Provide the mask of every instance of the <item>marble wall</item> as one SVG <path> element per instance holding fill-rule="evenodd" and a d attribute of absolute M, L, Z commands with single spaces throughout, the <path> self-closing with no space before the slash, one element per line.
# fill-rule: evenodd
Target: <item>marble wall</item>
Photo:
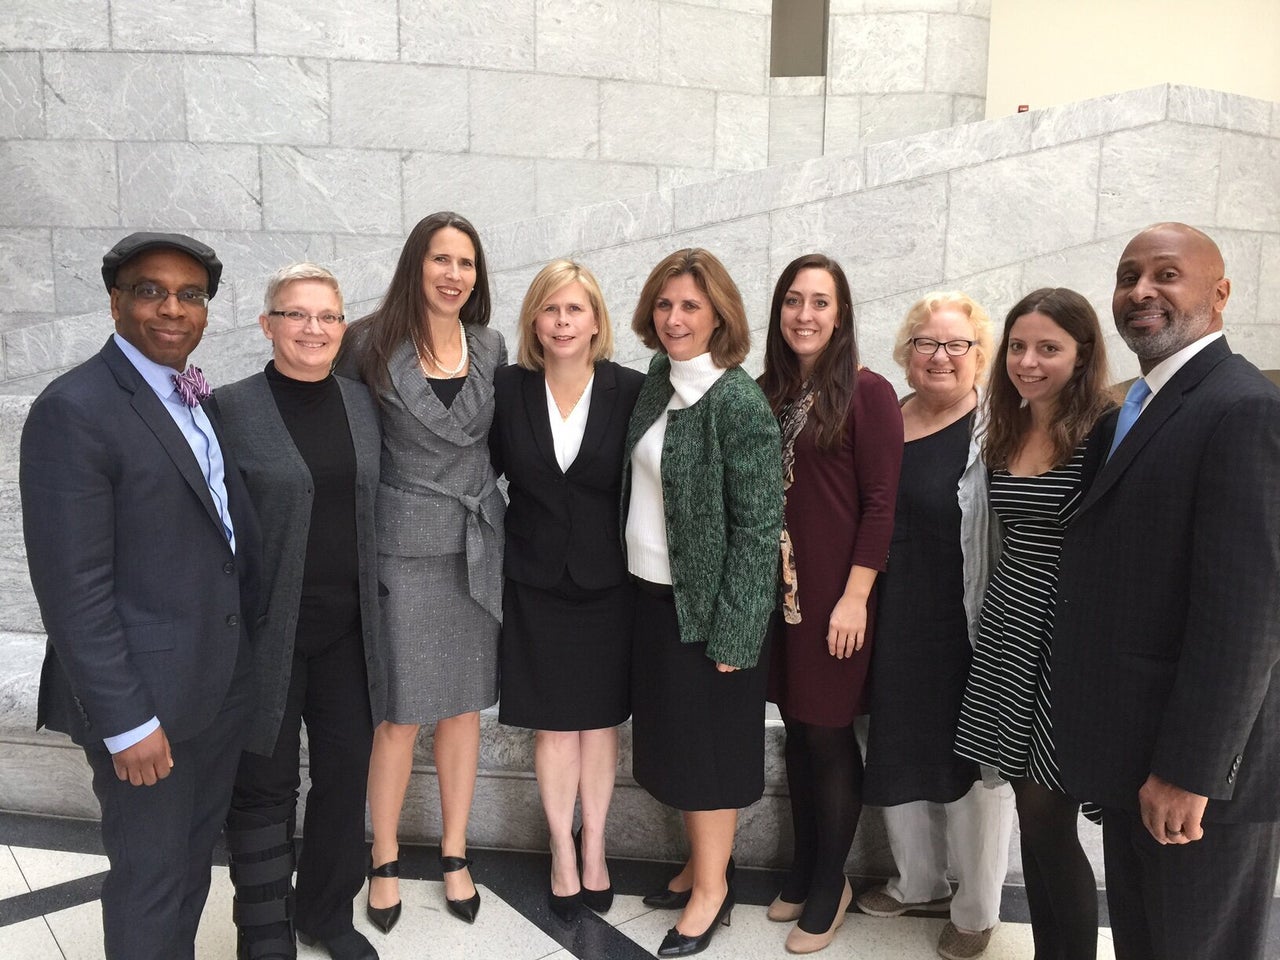
<path fill-rule="evenodd" d="M 106 240 L 137 229 L 174 228 L 197 232 L 221 253 L 229 278 L 256 278 L 287 260 L 308 257 L 323 263 L 397 245 L 415 221 L 436 208 L 458 208 L 483 226 L 528 219 L 768 163 L 770 0 L 470 0 L 201 0 L 5 0 L 0 15 L 0 332 L 98 309 L 101 291 L 92 262 Z"/>

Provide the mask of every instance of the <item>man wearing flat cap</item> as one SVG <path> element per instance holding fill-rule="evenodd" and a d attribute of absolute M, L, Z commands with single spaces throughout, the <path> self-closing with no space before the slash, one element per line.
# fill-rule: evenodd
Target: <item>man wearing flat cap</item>
<path fill-rule="evenodd" d="M 32 404 L 21 439 L 20 483 L 29 570 L 49 641 L 41 679 L 37 724 L 67 733 L 86 752 L 102 814 L 102 838 L 111 866 L 102 890 L 105 949 L 108 960 L 191 960 L 198 923 L 209 886 L 212 850 L 224 820 L 250 708 L 248 620 L 257 615 L 258 527 L 239 473 L 201 403 L 209 391 L 202 375 L 186 363 L 207 325 L 207 303 L 217 290 L 222 266 L 211 248 L 183 234 L 135 233 L 118 242 L 104 257 L 102 269 L 116 331 L 97 355 L 53 381 Z"/>

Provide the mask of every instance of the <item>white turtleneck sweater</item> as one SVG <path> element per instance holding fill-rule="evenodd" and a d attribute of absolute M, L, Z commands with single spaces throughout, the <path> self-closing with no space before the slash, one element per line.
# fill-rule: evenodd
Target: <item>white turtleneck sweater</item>
<path fill-rule="evenodd" d="M 697 403 L 726 370 L 714 364 L 710 352 L 687 360 L 671 360 L 670 379 L 674 393 L 666 408 L 636 444 L 631 456 L 631 488 L 626 533 L 628 569 L 635 576 L 654 583 L 670 584 L 672 580 L 670 570 L 661 469 L 665 433 L 670 411 L 684 409 Z"/>

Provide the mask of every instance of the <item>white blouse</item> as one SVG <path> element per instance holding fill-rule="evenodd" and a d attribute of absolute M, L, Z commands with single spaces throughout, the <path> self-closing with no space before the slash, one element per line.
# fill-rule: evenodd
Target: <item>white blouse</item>
<path fill-rule="evenodd" d="M 714 365 L 709 352 L 685 361 L 671 360 L 670 380 L 675 392 L 664 411 L 638 441 L 631 455 L 632 479 L 626 531 L 628 567 L 630 573 L 649 582 L 667 584 L 672 582 L 669 562 L 665 510 L 661 477 L 661 460 L 669 411 L 683 409 L 694 405 L 726 371 Z"/>
<path fill-rule="evenodd" d="M 579 453 L 585 431 L 594 381 L 593 374 L 568 417 L 562 417 L 549 384 L 545 384 L 546 399 L 555 455 L 558 464 L 562 472 L 567 472 Z"/>

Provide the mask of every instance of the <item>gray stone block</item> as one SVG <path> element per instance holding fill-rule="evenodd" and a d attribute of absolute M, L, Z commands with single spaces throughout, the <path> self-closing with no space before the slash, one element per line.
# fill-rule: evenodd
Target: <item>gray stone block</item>
<path fill-rule="evenodd" d="M 861 140 L 863 144 L 875 144 L 951 127 L 953 95 L 945 93 L 888 93 L 884 94 L 864 94 L 861 99 Z"/>
<path fill-rule="evenodd" d="M 133 231 L 129 226 L 91 229 L 56 228 L 52 232 L 52 264 L 57 310 L 64 317 L 107 310 L 108 298 L 100 272 L 102 257 L 119 240 Z M 195 234 L 200 239 L 204 239 L 203 234 Z"/>
<path fill-rule="evenodd" d="M 1202 124 L 1229 130 L 1266 135 L 1270 133 L 1270 124 L 1273 105 L 1270 101 L 1219 91 L 1175 84 L 1168 87 L 1168 119 Z"/>
<path fill-rule="evenodd" d="M 117 140 L 186 140 L 182 85 L 173 81 L 182 71 L 180 58 L 172 54 L 86 53 L 45 53 L 44 68 L 46 122 L 50 138 Z"/>
<path fill-rule="evenodd" d="M 958 95 L 953 95 L 952 124 L 964 124 L 977 122 L 983 120 L 986 116 L 986 101 L 985 96 L 981 97 Z"/>
<path fill-rule="evenodd" d="M 45 134 L 45 127 L 40 54 L 33 52 L 2 52 L 0 56 L 0 138 L 42 138 Z"/>
<path fill-rule="evenodd" d="M 830 17 L 828 66 L 829 92 L 833 94 L 908 92 L 922 92 L 925 88 L 925 71 L 927 56 L 928 15 L 923 13 L 896 13 Z"/>
<path fill-rule="evenodd" d="M 862 146 L 861 133 L 861 97 L 857 95 L 843 95 L 841 96 L 827 96 L 825 100 L 823 152 L 825 156 L 854 154 L 860 152 Z"/>
<path fill-rule="evenodd" d="M 249 143 L 325 144 L 329 142 L 329 66 L 323 60 L 278 57 L 192 56 L 183 58 L 182 66 L 186 95 L 186 113 L 189 138 L 194 141 Z"/>
<path fill-rule="evenodd" d="M 54 305 L 54 291 L 51 236 L 48 229 L 12 229 L 0 232 L 0 289 L 5 290 L 4 307 L 16 311 L 36 311 L 48 309 Z"/>
<path fill-rule="evenodd" d="M 768 124 L 768 159 L 770 164 L 781 164 L 823 156 L 824 150 L 825 116 L 825 98 L 821 95 L 803 96 L 770 96 L 769 101 Z"/>
<path fill-rule="evenodd" d="M 577 207 L 586 206 L 609 200 L 627 198 L 657 191 L 657 172 L 654 165 L 614 163 L 591 160 L 537 160 L 536 165 L 536 212 L 538 216 L 565 213 Z"/>
<path fill-rule="evenodd" d="M 952 169 L 960 169 L 990 160 L 1029 151 L 1031 127 L 1020 117 L 1011 117 L 937 130 L 883 143 L 869 145 L 866 149 L 866 173 L 869 186 L 915 178 Z"/>
<path fill-rule="evenodd" d="M 1121 252 L 1136 229 L 1093 242 L 1083 244 L 1029 259 L 1023 265 L 1023 294 L 1044 286 L 1071 288 L 1084 295 L 1095 308 L 1105 333 L 1113 330 L 1111 303 L 1116 268 Z M 1114 368 L 1117 358 L 1109 353 Z M 1113 368 L 1113 379 L 1123 379 L 1117 376 Z M 1010 308 L 1014 300 L 1004 305 Z"/>
<path fill-rule="evenodd" d="M 407 233 L 419 219 L 437 210 L 456 210 L 478 225 L 488 226 L 532 218 L 536 213 L 536 162 L 532 159 L 484 156 L 476 154 L 461 155 L 412 153 L 403 162 L 404 204 L 403 230 Z"/>
<path fill-rule="evenodd" d="M 949 174 L 950 190 L 946 251 L 946 276 L 963 276 L 1094 239 L 1098 198 L 1099 164 L 1097 143 L 1087 142 L 1042 150 L 957 170 Z"/>
<path fill-rule="evenodd" d="M 470 145 L 472 151 L 482 154 L 574 159 L 590 158 L 598 155 L 599 87 L 595 79 L 481 71 L 472 71 L 470 75 Z"/>
<path fill-rule="evenodd" d="M 603 81 L 601 85 L 600 118 L 600 159 L 708 168 L 714 164 L 715 116 L 715 95 L 712 91 L 687 89 L 677 87 Z"/>
<path fill-rule="evenodd" d="M 1157 127 L 1117 132 L 1102 138 L 1098 204 L 1098 236 L 1133 230 L 1159 220 L 1181 220 L 1193 223 L 1213 223 L 1218 202 L 1220 159 L 1223 134 L 1214 129 L 1165 123 Z M 1222 181 L 1226 185 L 1230 180 L 1223 170 Z"/>
<path fill-rule="evenodd" d="M 397 10 L 397 0 L 315 0 L 302 4 L 289 0 L 255 0 L 256 48 L 259 53 L 361 60 L 396 60 L 399 54 Z"/>
<path fill-rule="evenodd" d="M 865 13 L 954 13 L 957 8 L 957 0 L 863 0 L 863 8 Z"/>
<path fill-rule="evenodd" d="M 717 93 L 714 153 L 715 168 L 722 171 L 755 169 L 768 164 L 770 101 L 769 97 L 727 93 Z"/>
<path fill-rule="evenodd" d="M 540 72 L 599 78 L 653 82 L 659 79 L 659 3 L 654 0 L 633 0 L 627 3 L 600 3 L 596 0 L 537 0 L 536 62 Z"/>
<path fill-rule="evenodd" d="M 260 229 L 263 224 L 262 212 L 263 192 L 259 177 L 258 149 L 242 145 L 178 143 L 122 143 L 118 145 L 120 169 L 121 221 L 149 225 L 154 229 Z"/>
<path fill-rule="evenodd" d="M 460 68 L 402 64 L 333 62 L 330 66 L 333 93 L 332 114 L 332 141 L 346 147 L 425 149 L 437 152 L 465 152 L 469 145 L 468 72 Z"/>
<path fill-rule="evenodd" d="M 536 0 L 473 0 L 465 4 L 444 0 L 400 0 L 400 59 L 404 61 L 475 67 L 496 70 L 533 70 L 535 66 Z"/>
<path fill-rule="evenodd" d="M 854 158 L 823 158 L 772 166 L 743 175 L 673 189 L 677 229 L 686 230 L 694 227 L 817 201 L 855 191 L 863 184 L 861 167 Z"/>
<path fill-rule="evenodd" d="M 119 221 L 119 211 L 115 149 L 111 143 L 70 141 L 0 140 L 0 181 L 6 185 L 0 193 L 0 222 L 8 226 L 56 226 L 83 227 L 112 225 Z"/>
<path fill-rule="evenodd" d="M 330 148 L 298 148 L 282 147 L 262 147 L 263 221 L 266 229 L 366 233 L 391 233 L 399 229 L 401 216 L 400 157 L 395 152 Z"/>
<path fill-rule="evenodd" d="M 60 319 L 50 323 L 13 330 L 3 334 L 7 379 L 18 379 L 50 371 L 65 369 L 80 362 L 98 350 L 114 330 L 114 324 L 106 308 L 105 294 L 101 314 Z"/>
<path fill-rule="evenodd" d="M 108 0 L 6 0 L 4 16 L 0 20 L 0 48 L 50 50 L 75 49 L 104 49 L 110 46 Z"/>
<path fill-rule="evenodd" d="M 1216 221 L 1223 226 L 1255 230 L 1273 231 L 1280 222 L 1280 147 L 1280 138 L 1260 138 L 1234 133 L 1221 134 L 1222 144 L 1220 183 Z"/>
<path fill-rule="evenodd" d="M 988 46 L 991 26 L 986 19 L 941 13 L 929 16 L 926 64 L 926 90 L 985 97 L 987 85 Z"/>
<path fill-rule="evenodd" d="M 1257 313 L 1256 319 L 1260 323 L 1272 323 L 1280 320 L 1280 270 L 1275 268 L 1280 262 L 1280 233 L 1273 232 L 1263 235 L 1260 260 L 1264 267 L 1260 271 Z M 1231 264 L 1228 264 L 1228 276 L 1230 276 Z"/>
<path fill-rule="evenodd" d="M 1275 314 L 1263 315 L 1259 313 L 1259 296 L 1263 281 L 1261 275 L 1274 273 L 1280 264 L 1263 262 L 1263 256 L 1265 235 L 1248 230 L 1236 230 L 1214 225 L 1202 225 L 1203 229 L 1215 240 L 1221 251 L 1226 269 L 1226 276 L 1230 278 L 1232 286 L 1228 303 L 1224 313 L 1224 321 L 1230 329 L 1237 329 L 1241 326 L 1274 323 L 1280 319 Z M 1280 229 L 1280 220 L 1272 225 Z"/>
<path fill-rule="evenodd" d="M 254 51 L 254 0 L 167 0 L 163 4 L 150 0 L 110 0 L 113 46 L 117 49 L 157 50 L 188 50 L 204 52 L 246 53 Z"/>
<path fill-rule="evenodd" d="M 1127 92 L 1108 95 L 1076 103 L 1030 111 L 1029 117 L 1033 127 L 1032 148 L 1051 146 L 1164 120 L 1166 116 L 1169 86 L 1162 84 Z"/>
<path fill-rule="evenodd" d="M 879 298 L 906 289 L 938 285 L 943 279 L 944 226 L 947 221 L 947 176 L 936 175 L 771 213 L 772 230 L 771 275 L 776 276 L 788 261 L 801 254 L 819 249 L 839 259 L 847 272 L 856 301 Z"/>
<path fill-rule="evenodd" d="M 703 8 L 670 3 L 660 7 L 659 77 L 663 83 L 750 94 L 768 94 L 769 48 L 769 18 L 733 10 Z M 691 49 L 691 42 L 697 45 L 696 54 Z M 702 43 L 692 38 L 705 38 Z"/>

